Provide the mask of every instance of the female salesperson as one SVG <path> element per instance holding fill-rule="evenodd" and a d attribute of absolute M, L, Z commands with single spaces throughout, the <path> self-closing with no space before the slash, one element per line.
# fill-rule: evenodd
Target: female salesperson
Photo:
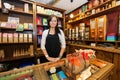
<path fill-rule="evenodd" d="M 48 21 L 49 29 L 43 31 L 41 43 L 41 48 L 47 60 L 53 62 L 57 61 L 62 57 L 66 47 L 65 37 L 63 31 L 62 30 L 58 28 L 58 19 L 55 15 L 51 15 L 48 19 Z"/>

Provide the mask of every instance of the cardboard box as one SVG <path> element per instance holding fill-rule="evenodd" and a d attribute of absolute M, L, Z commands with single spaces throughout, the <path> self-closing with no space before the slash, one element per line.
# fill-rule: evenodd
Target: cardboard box
<path fill-rule="evenodd" d="M 12 23 L 11 26 L 11 28 L 15 28 L 15 30 L 18 26 L 18 24 L 16 23 Z"/>
<path fill-rule="evenodd" d="M 29 23 L 28 26 L 29 29 L 33 29 L 33 24 L 31 23 Z"/>
<path fill-rule="evenodd" d="M 0 28 L 1 27 L 6 27 L 6 22 L 1 22 Z"/>
<path fill-rule="evenodd" d="M 2 43 L 7 43 L 8 42 L 7 39 L 7 33 L 3 33 L 3 37 L 2 35 L 3 39 L 2 41 L 4 42 Z"/>
<path fill-rule="evenodd" d="M 11 28 L 11 23 L 9 22 L 7 22 L 6 25 L 7 28 Z"/>
<path fill-rule="evenodd" d="M 32 42 L 32 34 L 28 34 L 28 41 L 31 42 Z"/>
<path fill-rule="evenodd" d="M 13 35 L 14 39 L 14 43 L 18 43 L 18 33 L 14 33 Z"/>
<path fill-rule="evenodd" d="M 24 23 L 24 25 L 23 23 L 24 29 L 28 29 L 28 23 Z"/>
<path fill-rule="evenodd" d="M 23 42 L 23 33 L 19 33 L 19 41 L 20 43 Z"/>
<path fill-rule="evenodd" d="M 8 33 L 8 41 L 9 43 L 13 43 L 13 34 L 12 33 Z"/>
<path fill-rule="evenodd" d="M 24 6 L 24 12 L 29 12 L 29 4 L 25 3 Z"/>
<path fill-rule="evenodd" d="M 24 34 L 24 42 L 28 42 L 28 36 L 27 38 L 28 34 Z"/>

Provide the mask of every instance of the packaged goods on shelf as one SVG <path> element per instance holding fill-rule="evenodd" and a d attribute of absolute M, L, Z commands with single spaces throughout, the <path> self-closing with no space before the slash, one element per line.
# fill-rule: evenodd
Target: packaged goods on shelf
<path fill-rule="evenodd" d="M 13 23 L 19 24 L 20 19 L 17 17 L 13 17 L 9 16 L 8 18 L 8 22 Z"/>
<path fill-rule="evenodd" d="M 23 33 L 19 33 L 19 42 L 23 42 Z"/>
<path fill-rule="evenodd" d="M 8 41 L 9 43 L 13 43 L 13 34 L 12 33 L 8 33 Z"/>
<path fill-rule="evenodd" d="M 36 32 L 40 35 L 42 35 L 43 31 L 43 27 L 42 26 L 38 26 L 38 31 Z"/>
<path fill-rule="evenodd" d="M 0 27 L 6 27 L 6 22 L 1 22 L 1 26 Z"/>
<path fill-rule="evenodd" d="M 24 28 L 23 24 L 19 24 L 16 30 L 17 31 L 23 31 L 24 29 Z"/>
<path fill-rule="evenodd" d="M 38 25 L 42 25 L 42 18 L 41 17 L 37 17 L 36 20 L 36 24 Z"/>
<path fill-rule="evenodd" d="M 9 34 L 7 33 L 2 33 L 2 38 L 3 38 L 2 42 L 5 43 L 9 42 L 8 41 L 7 39 L 8 39 L 7 35 Z"/>
<path fill-rule="evenodd" d="M 6 28 L 11 28 L 11 23 L 10 22 L 6 22 Z"/>
<path fill-rule="evenodd" d="M 23 23 L 24 29 L 28 29 L 28 23 L 24 23 L 24 25 Z"/>
<path fill-rule="evenodd" d="M 33 45 L 30 45 L 30 49 L 29 47 L 28 51 L 31 56 L 34 55 L 33 49 Z"/>
<path fill-rule="evenodd" d="M 24 34 L 24 42 L 28 42 L 28 34 Z"/>
<path fill-rule="evenodd" d="M 4 52 L 4 50 L 0 50 L 0 59 L 3 59 L 5 57 Z"/>
<path fill-rule="evenodd" d="M 14 43 L 18 43 L 18 33 L 14 33 L 13 35 L 14 41 Z"/>
<path fill-rule="evenodd" d="M 24 12 L 29 12 L 29 5 L 30 4 L 26 3 L 24 5 Z"/>
<path fill-rule="evenodd" d="M 18 24 L 16 23 L 11 23 L 11 28 L 17 29 L 16 28 L 18 27 Z"/>
<path fill-rule="evenodd" d="M 29 29 L 33 29 L 33 24 L 31 23 L 29 23 L 28 26 Z"/>
<path fill-rule="evenodd" d="M 31 42 L 32 42 L 32 34 L 28 34 L 28 41 Z"/>
<path fill-rule="evenodd" d="M 43 18 L 42 21 L 44 26 L 47 26 L 48 24 L 48 22 L 46 18 Z"/>

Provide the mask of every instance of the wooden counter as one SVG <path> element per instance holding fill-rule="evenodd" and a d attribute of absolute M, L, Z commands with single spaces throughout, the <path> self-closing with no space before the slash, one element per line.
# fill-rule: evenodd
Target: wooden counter
<path fill-rule="evenodd" d="M 95 56 L 96 54 L 97 59 L 98 59 L 112 63 L 115 65 L 112 79 L 110 80 L 119 80 L 120 78 L 120 50 L 119 49 L 109 48 L 101 47 L 97 47 L 86 45 L 71 44 L 67 44 L 67 54 L 75 52 L 75 49 L 91 49 L 96 51 Z"/>
<path fill-rule="evenodd" d="M 0 78 L 7 75 L 13 74 L 24 71 L 24 70 L 33 69 L 33 75 L 36 77 L 35 80 L 40 80 L 38 79 L 43 80 L 45 79 L 42 79 L 40 73 L 39 74 L 40 68 L 40 67 L 44 67 L 45 71 L 48 71 L 50 67 L 54 66 L 57 67 L 63 66 L 65 63 L 65 59 L 63 59 L 59 61 L 54 63 L 54 64 L 50 62 L 45 63 L 32 66 L 30 66 L 23 68 L 15 70 L 13 70 L 5 72 L 0 73 Z M 92 75 L 92 76 L 87 79 L 88 80 L 104 80 L 108 79 L 109 80 L 110 79 L 113 72 L 114 65 L 111 63 L 107 62 L 106 63 L 108 64 L 97 72 Z"/>

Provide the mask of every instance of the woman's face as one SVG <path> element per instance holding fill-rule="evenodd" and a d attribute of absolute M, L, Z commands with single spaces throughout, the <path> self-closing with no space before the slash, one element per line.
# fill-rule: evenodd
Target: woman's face
<path fill-rule="evenodd" d="M 55 28 L 57 24 L 57 18 L 55 17 L 53 17 L 50 22 L 50 26 L 51 28 Z"/>

